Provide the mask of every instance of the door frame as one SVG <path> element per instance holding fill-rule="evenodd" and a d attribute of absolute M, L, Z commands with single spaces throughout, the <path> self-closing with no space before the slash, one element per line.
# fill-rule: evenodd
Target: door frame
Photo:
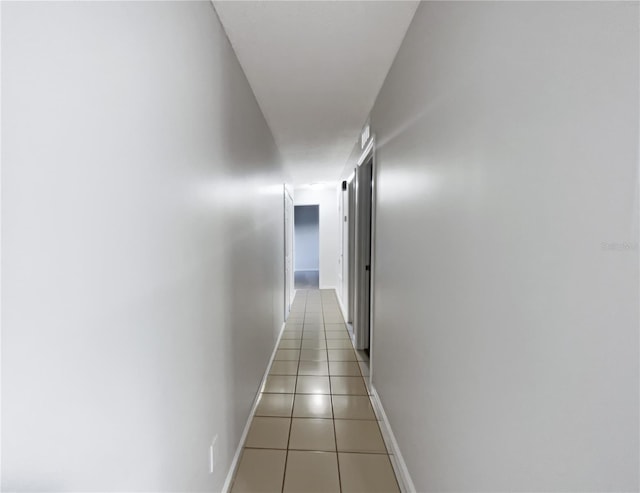
<path fill-rule="evenodd" d="M 371 161 L 370 227 L 369 235 L 370 239 L 369 287 L 368 330 L 365 334 L 360 323 L 354 323 L 354 336 L 356 349 L 363 349 L 368 346 L 369 350 L 370 370 L 370 376 L 373 357 L 374 328 L 375 298 L 375 246 L 376 224 L 377 178 L 375 135 L 372 135 L 363 150 L 357 162 L 357 168 Z M 362 308 L 362 304 L 366 302 L 357 291 L 360 284 L 358 272 L 355 276 L 356 296 L 356 302 L 358 306 L 354 305 L 354 316 Z M 362 266 L 357 257 L 362 254 L 365 246 L 361 244 L 358 232 L 361 228 L 356 223 L 356 266 Z M 356 189 L 356 222 L 360 222 L 360 208 L 358 204 L 359 194 Z M 356 182 L 356 187 L 361 185 Z"/>
<path fill-rule="evenodd" d="M 355 170 L 347 179 L 346 201 L 347 205 L 347 246 L 346 250 L 347 264 L 346 274 L 347 280 L 347 293 L 346 320 L 349 324 L 353 324 L 354 318 L 355 290 Z"/>
<path fill-rule="evenodd" d="M 295 256 L 294 239 L 294 203 L 292 194 L 285 183 L 283 189 L 284 225 L 284 305 L 284 320 L 286 321 L 290 312 L 292 302 L 295 296 L 294 277 Z M 287 257 L 290 256 L 290 267 Z"/>

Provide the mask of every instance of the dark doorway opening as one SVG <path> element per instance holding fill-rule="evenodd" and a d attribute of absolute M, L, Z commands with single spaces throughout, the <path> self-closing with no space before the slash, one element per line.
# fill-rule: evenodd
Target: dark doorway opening
<path fill-rule="evenodd" d="M 297 205 L 294 210 L 295 252 L 294 285 L 295 289 L 319 289 L 319 205 Z"/>

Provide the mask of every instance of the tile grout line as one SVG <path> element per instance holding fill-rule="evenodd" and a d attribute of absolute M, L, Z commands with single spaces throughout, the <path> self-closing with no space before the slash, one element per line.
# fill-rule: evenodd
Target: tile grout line
<path fill-rule="evenodd" d="M 326 330 L 324 331 L 326 353 L 327 355 L 327 364 L 329 375 L 329 387 L 331 404 L 332 420 L 332 424 L 334 433 L 334 437 L 336 454 L 336 460 L 338 479 L 339 491 L 342 492 L 341 476 L 339 460 L 337 434 L 335 422 L 335 414 L 333 400 L 333 392 L 331 380 L 331 373 L 329 359 L 328 347 L 326 335 Z M 322 301 L 321 305 L 324 311 L 324 304 Z M 326 324 L 322 328 L 326 329 Z"/>
<path fill-rule="evenodd" d="M 290 423 L 286 449 L 285 454 L 285 461 L 283 473 L 282 484 L 281 492 L 284 493 L 289 451 L 289 446 L 291 437 L 291 433 L 293 421 L 293 411 L 295 406 L 297 383 L 298 379 L 298 375 L 300 363 L 300 359 L 301 347 L 299 351 L 297 370 L 296 369 L 295 382 L 293 392 L 293 401 L 290 416 Z M 303 322 L 301 334 L 301 345 L 304 332 L 304 319 L 306 316 L 306 305 L 308 293 L 305 291 L 305 309 L 303 318 Z"/>

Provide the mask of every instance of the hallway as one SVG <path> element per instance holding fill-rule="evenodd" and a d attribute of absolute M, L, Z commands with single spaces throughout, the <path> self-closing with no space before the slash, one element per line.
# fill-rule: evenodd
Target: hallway
<path fill-rule="evenodd" d="M 318 492 L 407 493 L 640 492 L 640 21 L 640 0 L 519 2 L 402 0 L 274 1 L 171 0 L 89 2 L 0 0 L 0 452 L 0 491 L 185 493 Z M 297 211 L 314 212 L 300 222 Z"/>
<path fill-rule="evenodd" d="M 232 489 L 232 493 L 265 492 L 394 492 L 399 491 L 388 453 L 367 390 L 368 362 L 365 356 L 354 350 L 333 290 L 298 290 L 255 412 Z"/>

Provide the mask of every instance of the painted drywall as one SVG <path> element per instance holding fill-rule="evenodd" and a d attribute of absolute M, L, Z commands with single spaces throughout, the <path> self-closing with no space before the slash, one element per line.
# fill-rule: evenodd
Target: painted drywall
<path fill-rule="evenodd" d="M 639 3 L 630 2 L 422 2 L 372 111 L 372 125 L 377 138 L 378 194 L 375 271 L 375 319 L 371 373 L 417 491 L 638 491 L 638 357 L 638 121 Z"/>
<path fill-rule="evenodd" d="M 2 491 L 220 491 L 283 318 L 283 203 L 280 159 L 271 134 L 210 2 L 2 2 Z M 213 474 L 209 474 L 209 446 L 217 433 L 218 462 Z"/>
<path fill-rule="evenodd" d="M 319 207 L 311 205 L 304 206 L 295 206 L 294 212 L 295 218 L 294 224 L 295 238 L 295 270 L 319 270 Z"/>
<path fill-rule="evenodd" d="M 340 247 L 340 230 L 338 206 L 338 195 L 337 188 L 330 186 L 320 189 L 296 188 L 294 192 L 294 205 L 319 205 L 320 239 L 319 262 L 320 269 L 319 276 L 320 289 L 335 289 L 338 285 L 338 278 Z M 298 255 L 296 249 L 294 259 Z"/>

